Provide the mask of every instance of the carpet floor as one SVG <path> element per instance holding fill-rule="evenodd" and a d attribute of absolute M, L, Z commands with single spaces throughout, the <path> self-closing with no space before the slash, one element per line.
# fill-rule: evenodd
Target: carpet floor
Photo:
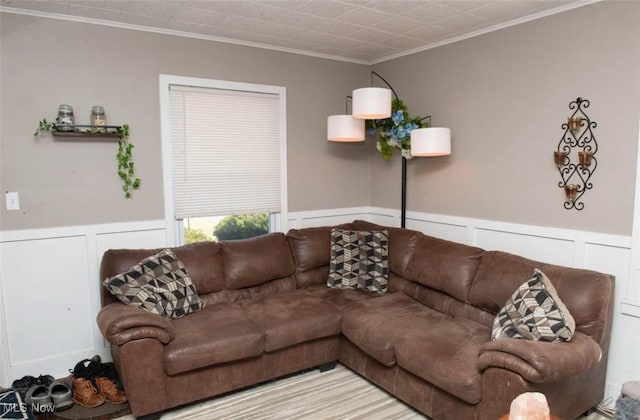
<path fill-rule="evenodd" d="M 337 419 L 392 419 L 397 420 L 426 419 L 426 417 L 343 366 L 338 364 L 335 369 L 322 373 L 316 370 L 294 375 L 226 395 L 168 411 L 162 415 L 161 420 L 211 420 L 220 419 L 251 420 L 258 419 L 262 420 Z M 607 419 L 594 413 L 586 417 L 581 417 L 582 420 L 605 420 Z M 118 417 L 119 420 L 136 420 L 132 415 Z"/>

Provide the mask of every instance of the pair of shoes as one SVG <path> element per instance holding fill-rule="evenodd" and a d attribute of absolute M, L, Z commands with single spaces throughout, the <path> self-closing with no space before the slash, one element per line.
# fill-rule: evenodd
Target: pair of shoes
<path fill-rule="evenodd" d="M 94 408 L 104 404 L 105 398 L 99 394 L 91 381 L 83 378 L 79 378 L 73 377 L 73 401 L 81 406 L 89 408 Z"/>
<path fill-rule="evenodd" d="M 85 359 L 77 363 L 72 371 L 74 379 L 74 397 L 80 405 L 91 407 L 97 406 L 108 400 L 115 404 L 121 404 L 127 401 L 126 393 L 124 393 L 117 374 L 114 363 L 101 363 L 101 359 L 99 355 L 95 355 L 90 359 Z M 75 390 L 77 385 L 78 391 Z"/>
<path fill-rule="evenodd" d="M 127 397 L 122 391 L 118 390 L 114 383 L 110 379 L 103 377 L 96 378 L 97 390 L 91 381 L 83 378 L 73 378 L 73 400 L 78 404 L 84 407 L 93 408 L 100 406 L 107 400 L 111 401 L 114 404 L 122 404 L 127 401 Z"/>
<path fill-rule="evenodd" d="M 29 390 L 34 386 L 41 385 L 47 387 L 54 382 L 54 378 L 50 375 L 40 375 L 38 378 L 28 375 L 16 380 L 12 382 L 12 389 L 20 394 L 23 399 L 26 399 L 26 395 Z"/>
<path fill-rule="evenodd" d="M 83 378 L 92 381 L 97 386 L 95 379 L 99 377 L 105 377 L 111 380 L 119 390 L 124 391 L 113 362 L 107 363 L 101 363 L 100 355 L 96 355 L 89 359 L 85 359 L 77 363 L 71 372 L 75 378 Z"/>
<path fill-rule="evenodd" d="M 26 393 L 25 402 L 31 405 L 32 409 L 37 412 L 44 412 L 61 411 L 70 408 L 73 404 L 72 396 L 70 388 L 66 384 L 59 382 L 53 381 L 46 385 L 41 384 L 37 385 L 33 385 Z"/>

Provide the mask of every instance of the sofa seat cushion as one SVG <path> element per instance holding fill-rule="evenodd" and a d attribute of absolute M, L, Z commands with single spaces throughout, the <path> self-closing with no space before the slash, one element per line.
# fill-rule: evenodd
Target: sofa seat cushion
<path fill-rule="evenodd" d="M 189 316 L 173 321 L 176 337 L 165 347 L 164 361 L 167 374 L 173 375 L 192 370 L 217 364 L 243 359 L 260 355 L 263 351 L 263 335 L 261 327 L 251 319 L 240 306 L 232 302 L 226 302 L 208 306 L 204 309 Z"/>
<path fill-rule="evenodd" d="M 491 331 L 489 327 L 475 323 L 464 318 L 449 317 L 434 323 L 419 319 L 414 320 L 412 329 L 404 331 L 404 335 L 393 341 L 398 365 L 415 375 L 465 401 L 470 404 L 477 404 L 482 398 L 482 375 L 478 367 L 479 349 L 490 340 Z"/>
<path fill-rule="evenodd" d="M 264 334 L 264 349 L 268 352 L 317 339 L 326 337 L 339 335 L 341 331 L 341 314 L 336 308 L 319 297 L 313 295 L 302 289 L 297 289 L 276 294 L 259 296 L 251 299 L 244 299 L 237 302 L 245 310 L 249 317 L 259 324 Z"/>
<path fill-rule="evenodd" d="M 343 333 L 352 343 L 384 365 L 390 367 L 396 364 L 396 355 L 394 349 L 394 343 L 415 328 L 418 322 L 426 328 L 430 325 L 437 325 L 440 320 L 444 320 L 448 317 L 421 304 L 402 293 L 394 293 L 377 298 L 351 304 L 343 309 L 343 318 L 342 329 Z"/>
<path fill-rule="evenodd" d="M 313 295 L 321 298 L 325 301 L 340 309 L 341 309 L 353 303 L 371 299 L 372 298 L 384 296 L 375 292 L 367 292 L 360 289 L 342 289 L 330 288 L 325 285 L 317 285 L 315 286 L 311 286 L 305 289 L 308 292 Z"/>

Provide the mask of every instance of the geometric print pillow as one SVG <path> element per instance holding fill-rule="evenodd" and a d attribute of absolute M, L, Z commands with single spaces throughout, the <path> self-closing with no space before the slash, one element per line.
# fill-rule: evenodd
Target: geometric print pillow
<path fill-rule="evenodd" d="M 333 228 L 331 231 L 331 243 L 329 273 L 327 285 L 333 288 L 356 288 L 358 283 L 359 263 L 359 252 L 357 232 L 349 230 L 344 230 Z"/>
<path fill-rule="evenodd" d="M 575 321 L 564 304 L 560 299 L 554 287 L 551 282 L 542 271 L 535 269 L 533 277 L 521 285 L 498 313 L 493 324 L 492 339 L 507 338 L 526 339 L 538 341 L 557 342 L 571 341 L 575 330 Z"/>
<path fill-rule="evenodd" d="M 103 283 L 111 293 L 124 303 L 139 307 L 149 312 L 170 318 L 179 318 L 204 308 L 205 304 L 199 296 L 191 278 L 182 263 L 171 250 L 165 249 L 152 256 L 146 258 L 123 273 L 107 279 Z"/>
<path fill-rule="evenodd" d="M 386 293 L 389 273 L 388 262 L 388 231 L 357 231 L 335 229 L 331 229 L 331 251 L 329 275 L 326 285 L 336 288 L 359 288 L 380 293 Z"/>
<path fill-rule="evenodd" d="M 387 290 L 387 286 L 389 274 L 388 261 L 388 231 L 358 231 L 359 261 L 358 288 L 379 293 L 385 293 Z"/>

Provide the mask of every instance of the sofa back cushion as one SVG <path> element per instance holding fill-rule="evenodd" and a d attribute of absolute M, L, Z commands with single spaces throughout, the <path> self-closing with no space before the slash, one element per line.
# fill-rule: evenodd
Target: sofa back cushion
<path fill-rule="evenodd" d="M 295 264 L 284 233 L 276 232 L 248 239 L 221 241 L 223 266 L 226 289 L 242 289 L 261 285 L 268 282 L 275 281 L 292 276 L 295 272 Z M 292 282 L 292 289 L 296 284 Z"/>
<path fill-rule="evenodd" d="M 332 226 L 314 227 L 298 229 L 291 229 L 287 234 L 287 240 L 294 258 L 296 267 L 296 279 L 298 287 L 302 288 L 312 285 L 326 284 L 327 279 L 329 272 L 329 265 L 331 249 L 331 229 L 334 228 L 350 230 L 354 228 L 351 223 L 341 224 L 342 225 Z"/>
<path fill-rule="evenodd" d="M 388 232 L 388 263 L 390 271 L 402 277 L 407 277 L 407 271 L 412 257 L 419 243 L 420 237 L 424 235 L 417 231 L 401 228 L 384 226 L 361 220 L 356 220 L 353 222 L 355 230 L 363 231 L 380 231 L 384 230 Z"/>
<path fill-rule="evenodd" d="M 606 334 L 610 327 L 606 325 L 611 321 L 610 314 L 613 296 L 614 276 L 584 269 L 577 269 L 543 263 L 500 251 L 487 251 L 484 256 L 476 274 L 470 294 L 470 303 L 491 313 L 496 314 L 521 284 L 532 277 L 535 267 L 543 271 L 553 284 L 560 298 L 564 303 L 576 322 L 576 329 L 590 336 L 600 343 L 607 338 Z"/>
<path fill-rule="evenodd" d="M 455 317 L 460 317 L 465 318 L 491 329 L 496 315 L 486 311 L 467 303 L 462 302 L 445 293 L 433 289 L 413 281 L 411 281 L 398 277 L 391 277 L 389 291 L 399 291 L 405 294 L 426 306 L 442 313 Z"/>
<path fill-rule="evenodd" d="M 406 278 L 428 287 L 445 293 L 462 302 L 469 302 L 469 292 L 478 266 L 485 251 L 479 248 L 440 239 L 426 235 L 421 235 L 416 248 L 408 265 Z"/>
<path fill-rule="evenodd" d="M 224 276 L 222 266 L 222 251 L 220 245 L 214 242 L 208 241 L 185 245 L 180 247 L 170 248 L 184 265 L 194 283 L 199 295 L 220 291 L 224 289 Z M 106 251 L 103 256 L 100 271 L 100 281 L 114 276 L 127 270 L 144 259 L 158 252 L 162 249 L 112 249 Z M 101 296 L 103 306 L 118 300 L 103 286 Z"/>

